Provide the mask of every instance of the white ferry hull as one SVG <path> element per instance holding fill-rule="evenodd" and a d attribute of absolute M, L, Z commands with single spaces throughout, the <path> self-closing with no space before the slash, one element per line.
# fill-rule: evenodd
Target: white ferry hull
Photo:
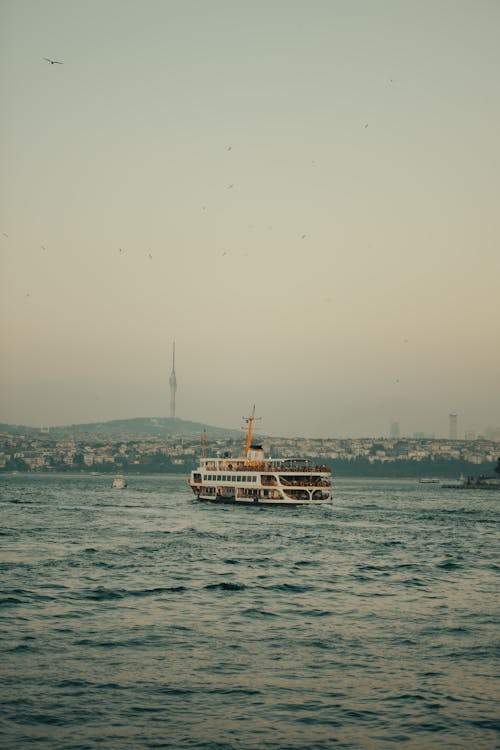
<path fill-rule="evenodd" d="M 276 500 L 262 499 L 249 499 L 222 497 L 204 496 L 201 494 L 195 498 L 200 502 L 205 502 L 215 504 L 256 506 L 275 507 L 287 507 L 294 508 L 300 506 L 307 506 L 328 505 L 332 503 L 331 497 L 320 500 L 302 500 L 280 499 Z"/>

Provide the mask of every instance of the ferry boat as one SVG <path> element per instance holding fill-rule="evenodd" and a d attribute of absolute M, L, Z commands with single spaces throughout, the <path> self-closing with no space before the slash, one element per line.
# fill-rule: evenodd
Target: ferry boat
<path fill-rule="evenodd" d="M 332 482 L 330 470 L 324 465 L 314 466 L 306 459 L 278 459 L 266 458 L 261 444 L 253 441 L 253 427 L 255 419 L 255 406 L 250 417 L 242 417 L 247 424 L 247 430 L 243 455 L 239 457 L 224 456 L 206 457 L 206 436 L 203 432 L 201 455 L 199 466 L 190 473 L 189 484 L 197 500 L 216 503 L 247 504 L 279 507 L 313 505 L 320 505 L 331 503 L 331 492 Z"/>

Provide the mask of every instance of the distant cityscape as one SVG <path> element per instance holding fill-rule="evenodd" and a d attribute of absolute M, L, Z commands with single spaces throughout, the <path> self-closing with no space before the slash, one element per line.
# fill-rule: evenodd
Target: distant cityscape
<path fill-rule="evenodd" d="M 482 440 L 482 439 L 500 442 L 500 427 L 487 426 L 481 432 L 471 429 L 465 430 L 463 434 L 463 440 L 467 441 Z M 453 413 L 448 415 L 448 439 L 453 441 L 460 440 L 460 435 L 458 419 L 458 414 Z M 398 438 L 405 435 L 401 429 L 399 421 L 394 421 L 390 423 L 389 434 L 390 438 Z M 436 434 L 418 431 L 412 433 L 411 437 L 418 439 L 423 438 L 437 438 Z"/>
<path fill-rule="evenodd" d="M 196 466 L 200 450 L 201 433 L 206 429 L 208 434 L 207 452 L 217 454 L 241 455 L 242 443 L 238 431 L 208 426 L 176 418 L 177 377 L 175 370 L 175 341 L 172 346 L 172 370 L 169 378 L 170 396 L 170 418 L 154 418 L 122 420 L 49 429 L 40 429 L 0 424 L 0 472 L 121 472 L 146 473 L 189 472 Z M 260 437 L 266 454 L 276 458 L 300 457 L 327 464 L 340 474 L 351 476 L 371 474 L 383 476 L 419 476 L 425 473 L 446 476 L 474 471 L 491 471 L 500 459 L 500 428 L 487 427 L 482 436 L 470 431 L 459 440 L 458 414 L 454 411 L 448 415 L 448 439 L 415 432 L 412 437 L 402 437 L 399 421 L 393 421 L 389 428 L 390 437 L 368 438 L 310 438 Z"/>
<path fill-rule="evenodd" d="M 200 452 L 201 431 L 194 435 L 165 434 L 159 435 L 136 434 L 106 435 L 99 433 L 53 435 L 46 432 L 15 434 L 5 431 L 0 434 L 0 471 L 58 472 L 187 473 L 196 465 Z M 339 475 L 418 475 L 430 473 L 441 476 L 453 476 L 462 472 L 476 472 L 492 471 L 500 455 L 499 441 L 486 439 L 456 440 L 425 438 L 400 438 L 315 439 L 266 437 L 262 439 L 266 455 L 283 458 L 302 457 L 329 465 Z M 207 453 L 240 455 L 243 441 L 232 434 L 211 439 L 208 434 Z"/>

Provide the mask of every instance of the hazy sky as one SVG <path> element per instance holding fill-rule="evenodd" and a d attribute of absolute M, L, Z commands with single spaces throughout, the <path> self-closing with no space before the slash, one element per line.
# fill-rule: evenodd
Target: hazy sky
<path fill-rule="evenodd" d="M 384 435 L 396 419 L 404 435 L 417 431 L 447 436 L 449 411 L 459 413 L 459 431 L 500 425 L 500 251 L 500 86 L 500 1 L 486 0 L 0 0 L 0 205 L 1 312 L 0 422 L 46 425 L 142 416 L 168 416 L 172 340 L 177 341 L 177 416 L 233 428 L 254 403 L 268 434 L 326 436 Z M 64 61 L 51 66 L 42 57 Z"/>

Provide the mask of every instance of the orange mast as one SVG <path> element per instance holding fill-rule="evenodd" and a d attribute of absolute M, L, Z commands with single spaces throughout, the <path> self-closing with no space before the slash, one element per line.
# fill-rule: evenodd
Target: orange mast
<path fill-rule="evenodd" d="M 255 417 L 255 404 L 253 407 L 252 414 L 248 417 L 242 417 L 242 419 L 248 423 L 247 432 L 244 450 L 244 455 L 246 459 L 252 443 L 253 422 L 262 418 L 258 417 Z"/>

